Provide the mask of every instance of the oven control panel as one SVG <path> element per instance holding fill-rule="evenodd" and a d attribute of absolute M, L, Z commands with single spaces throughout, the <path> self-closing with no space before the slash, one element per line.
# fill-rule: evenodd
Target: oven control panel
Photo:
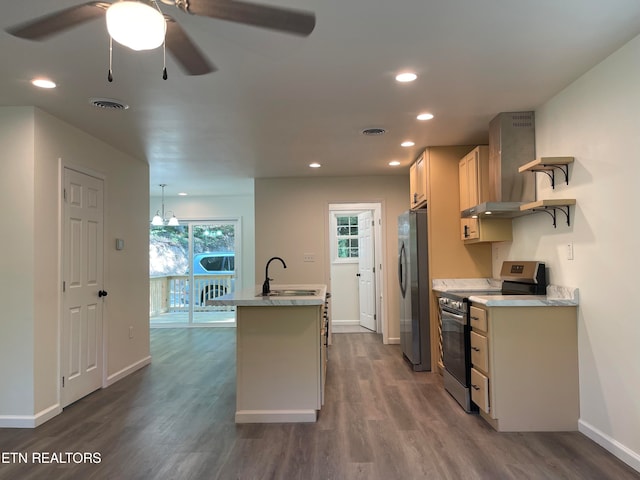
<path fill-rule="evenodd" d="M 444 297 L 439 297 L 439 303 L 440 307 L 447 307 L 450 309 L 462 312 L 465 311 L 465 305 L 463 301 L 459 300 L 455 300 L 450 298 Z"/>

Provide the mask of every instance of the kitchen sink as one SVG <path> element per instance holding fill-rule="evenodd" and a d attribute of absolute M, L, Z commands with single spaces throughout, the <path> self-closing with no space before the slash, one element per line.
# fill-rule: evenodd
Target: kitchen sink
<path fill-rule="evenodd" d="M 272 289 L 268 295 L 269 296 L 315 296 L 318 294 L 318 290 L 312 289 Z M 262 294 L 258 294 L 257 297 L 262 296 Z"/>

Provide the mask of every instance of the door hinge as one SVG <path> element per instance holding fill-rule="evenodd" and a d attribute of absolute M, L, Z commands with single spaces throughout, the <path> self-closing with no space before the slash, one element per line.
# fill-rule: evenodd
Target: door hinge
<path fill-rule="evenodd" d="M 377 314 L 374 314 L 373 317 L 374 320 L 377 320 Z"/>
<path fill-rule="evenodd" d="M 67 193 L 66 188 L 63 188 L 63 198 L 65 202 L 67 199 Z"/>
<path fill-rule="evenodd" d="M 62 388 L 66 387 L 65 386 L 65 378 L 63 375 L 62 380 Z"/>
<path fill-rule="evenodd" d="M 63 281 L 63 293 L 66 292 L 66 281 Z"/>
<path fill-rule="evenodd" d="M 375 220 L 372 220 L 371 225 L 371 226 L 375 226 Z"/>

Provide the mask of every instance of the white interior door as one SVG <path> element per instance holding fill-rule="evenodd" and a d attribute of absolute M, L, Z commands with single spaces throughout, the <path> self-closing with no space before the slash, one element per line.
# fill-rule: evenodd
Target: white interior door
<path fill-rule="evenodd" d="M 376 331 L 375 303 L 375 293 L 374 244 L 373 214 L 370 210 L 358 214 L 358 254 L 359 264 L 358 273 L 360 320 L 360 325 L 372 331 Z"/>
<path fill-rule="evenodd" d="M 103 289 L 103 180 L 69 169 L 64 169 L 63 255 L 63 315 L 61 357 L 61 367 L 62 379 L 61 400 L 63 408 L 101 387 L 103 372 Z"/>

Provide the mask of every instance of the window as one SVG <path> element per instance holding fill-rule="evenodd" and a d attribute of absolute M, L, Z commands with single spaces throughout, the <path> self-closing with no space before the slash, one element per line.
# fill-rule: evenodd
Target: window
<path fill-rule="evenodd" d="M 341 259 L 358 258 L 358 217 L 355 215 L 346 215 L 336 215 L 336 230 L 337 252 L 337 258 Z"/>

